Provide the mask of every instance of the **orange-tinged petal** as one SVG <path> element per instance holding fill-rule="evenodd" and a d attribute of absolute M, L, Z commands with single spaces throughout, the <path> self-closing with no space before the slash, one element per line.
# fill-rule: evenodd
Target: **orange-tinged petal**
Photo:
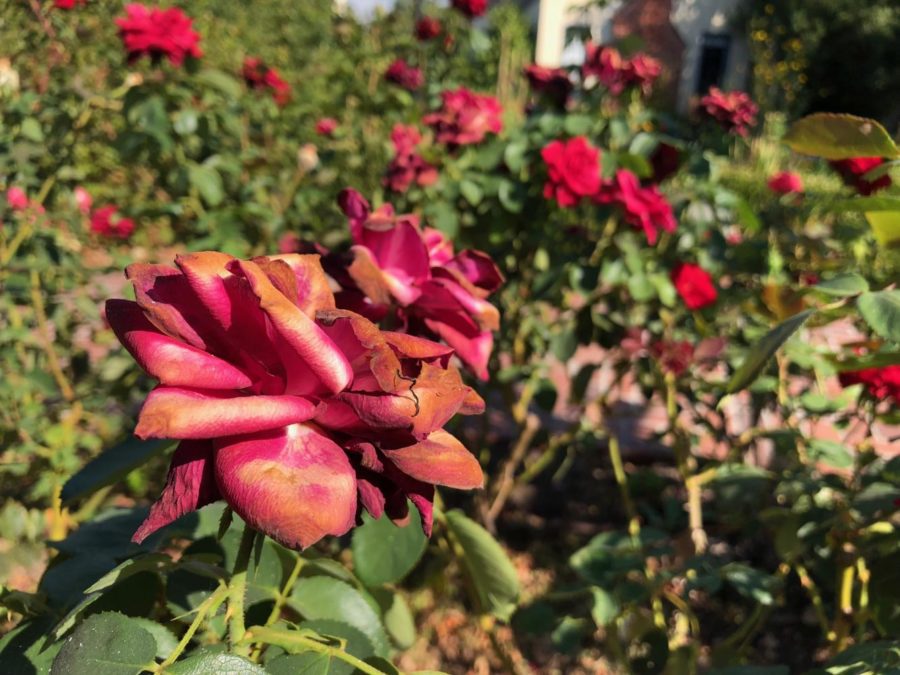
<path fill-rule="evenodd" d="M 295 277 L 298 297 L 297 303 L 301 310 L 310 318 L 314 318 L 317 311 L 335 309 L 336 305 L 333 293 L 318 254 L 284 254 L 269 256 L 269 260 L 278 260 L 287 264 L 293 272 Z"/>
<path fill-rule="evenodd" d="M 200 349 L 206 349 L 207 345 L 191 321 L 190 312 L 184 304 L 185 296 L 190 295 L 190 289 L 183 275 L 176 269 L 163 265 L 137 263 L 127 266 L 125 274 L 134 286 L 136 301 L 146 313 L 151 322 L 165 333 Z"/>
<path fill-rule="evenodd" d="M 396 393 L 401 390 L 404 380 L 400 377 L 402 365 L 386 341 L 384 335 L 376 325 L 361 315 L 345 310 L 320 311 L 316 316 L 317 323 L 339 348 L 350 363 L 354 373 L 354 390 L 361 390 L 369 372 L 373 375 L 381 391 Z"/>
<path fill-rule="evenodd" d="M 357 507 L 357 488 L 355 474 L 345 453 L 337 444 L 312 425 L 296 424 L 282 429 L 234 439 L 223 439 L 216 444 L 215 473 L 222 495 L 231 507 L 250 525 L 290 548 L 306 548 L 328 534 L 339 535 L 346 533 L 354 525 Z"/>
<path fill-rule="evenodd" d="M 350 248 L 354 259 L 347 269 L 350 276 L 366 297 L 376 305 L 389 305 L 392 301 L 391 290 L 385 274 L 374 259 L 370 251 L 362 246 L 354 246 Z"/>
<path fill-rule="evenodd" d="M 407 358 L 425 360 L 445 359 L 453 354 L 453 348 L 424 338 L 403 333 L 388 331 L 382 331 L 382 335 L 387 342 L 401 358 Z"/>
<path fill-rule="evenodd" d="M 484 479 L 481 467 L 478 461 L 463 445 L 460 441 L 446 431 L 438 430 L 416 444 L 396 449 L 386 449 L 382 452 L 401 471 L 415 479 L 426 483 L 460 489 L 474 489 L 483 487 Z"/>
<path fill-rule="evenodd" d="M 231 256 L 220 252 L 206 251 L 177 256 L 176 263 L 183 273 L 188 283 L 199 299 L 200 303 L 216 320 L 221 327 L 228 329 L 234 320 L 231 300 L 225 286 L 225 279 L 232 276 L 226 266 L 235 259 Z"/>
<path fill-rule="evenodd" d="M 177 387 L 159 386 L 150 393 L 141 411 L 135 434 L 142 438 L 168 438 L 191 439 L 215 438 L 229 435 L 250 433 L 277 428 L 311 419 L 317 406 L 307 399 L 295 396 L 247 396 Z"/>

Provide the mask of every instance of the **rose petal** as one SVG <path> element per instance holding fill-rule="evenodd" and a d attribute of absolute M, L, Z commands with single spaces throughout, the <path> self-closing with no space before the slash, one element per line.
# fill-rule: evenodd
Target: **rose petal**
<path fill-rule="evenodd" d="M 472 489 L 483 488 L 484 478 L 479 462 L 463 445 L 460 441 L 445 431 L 439 430 L 432 433 L 425 439 L 413 445 L 401 448 L 383 450 L 384 455 L 402 472 L 422 482 L 437 485 L 460 489 Z"/>
<path fill-rule="evenodd" d="M 317 311 L 322 310 L 335 309 L 335 299 L 326 275 L 322 266 L 320 256 L 316 254 L 286 254 L 282 255 L 269 256 L 269 260 L 277 260 L 286 263 L 294 274 L 297 289 L 298 305 L 307 316 L 314 318 Z"/>

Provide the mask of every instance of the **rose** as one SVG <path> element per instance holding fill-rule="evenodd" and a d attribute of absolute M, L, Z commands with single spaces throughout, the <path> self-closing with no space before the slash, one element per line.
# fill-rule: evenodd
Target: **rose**
<path fill-rule="evenodd" d="M 693 311 L 700 310 L 715 303 L 718 294 L 710 274 L 698 265 L 691 263 L 679 263 L 672 272 L 671 278 L 677 292 L 688 308 Z"/>
<path fill-rule="evenodd" d="M 414 182 L 420 186 L 426 186 L 434 184 L 439 178 L 437 169 L 422 158 L 418 153 L 416 149 L 421 140 L 421 135 L 415 127 L 398 123 L 394 127 L 391 134 L 391 139 L 395 149 L 395 155 L 389 165 L 383 182 L 390 190 L 397 192 L 405 192 Z"/>
<path fill-rule="evenodd" d="M 867 174 L 884 163 L 883 159 L 879 157 L 859 157 L 829 162 L 831 166 L 840 174 L 847 185 L 857 190 L 861 195 L 868 196 L 893 184 L 890 177 L 887 173 L 871 180 L 866 178 Z"/>
<path fill-rule="evenodd" d="M 132 233 L 135 227 L 134 221 L 130 219 L 118 216 L 118 210 L 115 205 L 109 205 L 95 210 L 91 217 L 90 224 L 91 231 L 105 237 L 121 239 L 127 239 Z"/>
<path fill-rule="evenodd" d="M 74 189 L 73 194 L 76 205 L 78 209 L 83 215 L 87 216 L 90 214 L 93 202 L 91 195 L 87 190 L 79 186 Z"/>
<path fill-rule="evenodd" d="M 767 184 L 770 190 L 777 194 L 786 195 L 803 193 L 804 187 L 802 179 L 798 174 L 785 171 L 776 174 L 771 177 Z"/>
<path fill-rule="evenodd" d="M 25 191 L 22 188 L 15 186 L 8 188 L 6 195 L 6 200 L 11 210 L 16 211 L 26 210 L 30 204 L 30 202 Z"/>
<path fill-rule="evenodd" d="M 483 412 L 483 402 L 448 364 L 452 349 L 420 338 L 382 331 L 360 315 L 338 309 L 317 255 L 281 255 L 242 261 L 216 251 L 179 256 L 175 266 L 136 264 L 125 271 L 135 288 L 136 301 L 109 300 L 105 311 L 111 327 L 142 368 L 160 381 L 142 406 L 135 432 L 141 438 L 180 438 L 163 492 L 133 537 L 137 542 L 184 514 L 221 498 L 252 527 L 291 548 L 306 548 L 328 534 L 341 535 L 351 528 L 363 509 L 377 518 L 386 511 L 394 520 L 406 517 L 408 497 L 421 513 L 424 530 L 430 534 L 434 485 L 470 489 L 482 486 L 483 476 L 477 460 L 442 427 L 453 415 Z"/>
<path fill-rule="evenodd" d="M 491 96 L 477 94 L 463 87 L 453 90 L 444 91 L 441 95 L 443 103 L 442 109 L 424 116 L 423 123 L 435 129 L 437 141 L 453 146 L 473 144 L 481 142 L 488 133 L 499 134 L 503 129 L 502 114 L 502 107 L 497 99 Z"/>
<path fill-rule="evenodd" d="M 248 87 L 255 89 L 269 89 L 276 104 L 282 107 L 289 102 L 291 95 L 291 86 L 279 76 L 276 70 L 267 66 L 261 59 L 254 57 L 245 57 L 242 68 L 242 75 Z"/>
<path fill-rule="evenodd" d="M 896 402 L 900 402 L 900 364 L 877 368 L 868 368 L 855 371 L 846 371 L 839 374 L 839 379 L 842 386 L 846 387 L 857 384 L 863 384 L 872 396 L 877 399 L 892 399 Z"/>
<path fill-rule="evenodd" d="M 758 108 L 747 93 L 739 91 L 724 92 L 716 87 L 711 87 L 708 93 L 700 101 L 701 111 L 709 118 L 718 124 L 729 133 L 746 137 L 749 132 L 749 128 L 755 126 L 757 121 Z"/>
<path fill-rule="evenodd" d="M 622 169 L 617 171 L 614 178 L 601 186 L 600 190 L 594 197 L 595 202 L 603 204 L 614 204 L 622 211 L 625 221 L 633 227 L 641 229 L 645 232 L 648 242 L 652 245 L 657 242 L 659 230 L 670 232 L 676 231 L 677 223 L 671 206 L 656 186 L 642 186 L 636 175 L 627 170 Z"/>
<path fill-rule="evenodd" d="M 338 126 L 338 122 L 334 118 L 326 117 L 317 121 L 315 127 L 315 131 L 318 135 L 331 137 L 333 135 Z"/>
<path fill-rule="evenodd" d="M 561 207 L 573 207 L 583 198 L 595 194 L 601 186 L 600 165 L 600 151 L 591 145 L 585 137 L 578 136 L 567 141 L 553 141 L 543 148 L 541 154 L 548 168 L 548 180 L 544 186 L 544 196 L 548 199 L 555 199 Z"/>
<path fill-rule="evenodd" d="M 410 91 L 418 90 L 424 83 L 424 78 L 421 69 L 412 66 L 403 59 L 398 58 L 392 62 L 385 72 L 385 79 Z"/>
<path fill-rule="evenodd" d="M 418 40 L 423 41 L 428 41 L 440 35 L 442 31 L 442 24 L 437 18 L 425 16 L 418 20 L 415 27 L 415 34 Z"/>
<path fill-rule="evenodd" d="M 475 18 L 484 14 L 487 8 L 487 0 L 452 0 L 451 4 L 454 8 L 470 18 Z"/>
<path fill-rule="evenodd" d="M 134 3 L 125 6 L 126 16 L 115 19 L 130 62 L 146 55 L 155 61 L 165 56 L 173 65 L 180 66 L 188 56 L 199 59 L 203 54 L 199 46 L 199 35 L 192 29 L 192 20 L 177 8 L 161 9 L 147 7 L 141 4 Z"/>
<path fill-rule="evenodd" d="M 725 348 L 726 342 L 724 338 L 705 338 L 695 345 L 688 341 L 658 340 L 650 345 L 649 353 L 657 362 L 662 371 L 679 377 L 689 370 L 694 364 L 703 367 L 711 365 L 719 356 Z"/>
<path fill-rule="evenodd" d="M 655 81 L 662 74 L 662 66 L 660 62 L 647 54 L 639 53 L 629 59 L 624 58 L 616 48 L 606 45 L 598 45 L 590 41 L 585 44 L 585 58 L 582 68 L 583 79 L 594 77 L 614 95 L 619 96 L 628 86 L 636 86 L 645 94 L 649 94 Z"/>
<path fill-rule="evenodd" d="M 573 87 L 567 71 L 561 68 L 548 68 L 533 64 L 525 67 L 523 71 L 533 91 L 544 96 L 555 105 L 559 107 L 565 107 Z"/>
<path fill-rule="evenodd" d="M 88 0 L 54 0 L 54 6 L 58 9 L 66 10 L 70 10 L 75 8 L 75 6 L 85 6 Z"/>

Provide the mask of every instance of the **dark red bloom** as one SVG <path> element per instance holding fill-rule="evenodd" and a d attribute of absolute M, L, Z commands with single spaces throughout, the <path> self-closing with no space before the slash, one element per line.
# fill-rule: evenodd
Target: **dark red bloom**
<path fill-rule="evenodd" d="M 174 7 L 166 9 L 150 8 L 141 4 L 134 3 L 125 6 L 126 16 L 114 20 L 119 28 L 120 35 L 128 54 L 129 62 L 146 55 L 155 61 L 167 57 L 173 65 L 180 66 L 188 56 L 198 58 L 202 56 L 202 51 L 199 46 L 199 35 L 192 29 L 192 20 L 179 9 Z"/>
<path fill-rule="evenodd" d="M 437 18 L 427 16 L 418 20 L 415 27 L 415 34 L 418 40 L 423 41 L 427 41 L 433 39 L 441 34 L 443 28 L 441 22 Z"/>
<path fill-rule="evenodd" d="M 889 187 L 892 183 L 890 176 L 886 174 L 872 180 L 866 179 L 866 174 L 883 164 L 884 160 L 879 157 L 861 157 L 834 161 L 830 162 L 831 166 L 840 174 L 847 185 L 854 188 L 860 195 L 868 196 L 882 189 Z"/>
<path fill-rule="evenodd" d="M 585 79 L 593 76 L 614 95 L 618 96 L 627 88 L 632 86 L 640 88 L 644 94 L 649 94 L 655 81 L 662 73 L 661 62 L 646 54 L 640 53 L 631 58 L 626 59 L 615 47 L 588 42 L 585 46 L 585 60 L 582 66 L 582 74 Z"/>
<path fill-rule="evenodd" d="M 722 127 L 726 132 L 744 137 L 748 135 L 750 128 L 756 125 L 757 121 L 758 107 L 747 93 L 739 91 L 724 92 L 716 87 L 711 87 L 707 95 L 702 98 L 700 102 L 701 110 L 704 114 Z"/>
<path fill-rule="evenodd" d="M 384 182 L 385 186 L 396 192 L 405 192 L 414 183 L 420 186 L 433 185 L 439 177 L 437 169 L 426 161 L 418 154 L 417 147 L 421 140 L 421 136 L 417 128 L 397 123 L 394 127 L 391 134 L 391 139 L 395 149 L 395 155 L 388 167 Z"/>
<path fill-rule="evenodd" d="M 524 73 L 532 90 L 537 93 L 545 96 L 558 107 L 564 107 L 571 93 L 573 86 L 565 69 L 559 68 L 549 68 L 534 64 L 524 67 Z"/>
<path fill-rule="evenodd" d="M 243 62 L 242 75 L 248 87 L 258 90 L 269 90 L 275 103 L 280 106 L 286 105 L 291 97 L 291 86 L 279 76 L 276 70 L 267 66 L 261 59 L 254 57 L 246 57 Z"/>
<path fill-rule="evenodd" d="M 333 118 L 328 117 L 318 120 L 315 126 L 315 131 L 318 135 L 331 137 L 338 126 L 338 122 Z"/>
<path fill-rule="evenodd" d="M 485 0 L 451 0 L 451 3 L 454 8 L 470 18 L 475 18 L 483 15 L 486 11 L 488 2 Z"/>
<path fill-rule="evenodd" d="M 782 195 L 804 193 L 804 187 L 802 178 L 796 173 L 786 171 L 777 173 L 770 178 L 767 184 L 770 190 L 776 193 Z"/>
<path fill-rule="evenodd" d="M 655 244 L 658 238 L 659 229 L 672 233 L 677 226 L 672 207 L 656 186 L 642 186 L 637 176 L 632 172 L 623 169 L 617 171 L 614 179 L 602 185 L 600 190 L 594 197 L 595 202 L 603 204 L 614 204 L 622 210 L 625 221 L 634 227 L 644 230 L 649 244 Z"/>
<path fill-rule="evenodd" d="M 673 175 L 677 172 L 681 165 L 681 152 L 674 146 L 664 142 L 660 142 L 650 157 L 650 161 L 653 172 L 651 179 L 652 183 L 659 183 Z"/>
<path fill-rule="evenodd" d="M 407 63 L 404 59 L 398 58 L 390 64 L 384 75 L 386 80 L 411 91 L 418 89 L 424 84 L 424 77 L 420 68 L 414 67 Z"/>
<path fill-rule="evenodd" d="M 442 93 L 443 104 L 441 109 L 425 116 L 422 121 L 435 129 L 437 141 L 453 146 L 480 143 L 488 133 L 499 134 L 503 129 L 502 107 L 497 99 L 488 95 L 477 94 L 464 87 L 453 90 L 449 90 Z"/>
<path fill-rule="evenodd" d="M 856 371 L 843 372 L 839 374 L 839 379 L 842 386 L 846 387 L 856 384 L 863 384 L 872 396 L 877 399 L 886 399 L 891 398 L 896 402 L 900 402 L 900 365 L 892 365 L 880 368 L 869 368 Z"/>
<path fill-rule="evenodd" d="M 600 151 L 592 145 L 585 137 L 579 136 L 566 141 L 553 141 L 543 148 L 541 154 L 547 166 L 548 172 L 548 180 L 545 184 L 543 193 L 546 199 L 555 199 L 561 207 L 573 207 L 583 198 L 594 195 L 601 187 L 600 164 Z"/>
<path fill-rule="evenodd" d="M 702 309 L 715 303 L 718 294 L 710 274 L 698 265 L 691 263 L 681 263 L 676 266 L 672 273 L 672 280 L 677 292 L 689 309 L 693 311 Z"/>
<path fill-rule="evenodd" d="M 669 372 L 677 376 L 682 376 L 693 365 L 703 365 L 715 361 L 724 349 L 726 342 L 723 337 L 705 339 L 695 346 L 692 342 L 682 341 L 658 340 L 651 345 L 649 351 L 651 356 L 658 362 L 661 369 L 665 372 Z"/>
<path fill-rule="evenodd" d="M 74 9 L 77 6 L 84 6 L 87 4 L 87 0 L 54 0 L 54 5 L 57 9 L 68 10 Z"/>
<path fill-rule="evenodd" d="M 110 205 L 95 210 L 91 217 L 90 223 L 91 231 L 105 237 L 121 239 L 127 239 L 131 234 L 135 228 L 135 224 L 133 220 L 119 216 L 117 207 Z"/>

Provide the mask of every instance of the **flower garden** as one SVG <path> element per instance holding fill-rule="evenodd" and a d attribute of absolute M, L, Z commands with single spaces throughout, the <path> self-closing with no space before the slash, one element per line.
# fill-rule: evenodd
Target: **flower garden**
<path fill-rule="evenodd" d="M 710 87 L 681 118 L 657 96 L 666 65 L 635 45 L 586 43 L 580 66 L 552 69 L 534 63 L 528 23 L 512 3 L 452 0 L 449 7 L 410 2 L 364 23 L 324 2 L 202 0 L 161 6 L 105 0 L 15 0 L 0 15 L 0 604 L 0 673 L 70 675 L 204 674 L 593 673 L 763 675 L 900 673 L 900 188 L 900 154 L 887 121 L 841 112 L 788 113 L 763 107 L 749 92 Z"/>

